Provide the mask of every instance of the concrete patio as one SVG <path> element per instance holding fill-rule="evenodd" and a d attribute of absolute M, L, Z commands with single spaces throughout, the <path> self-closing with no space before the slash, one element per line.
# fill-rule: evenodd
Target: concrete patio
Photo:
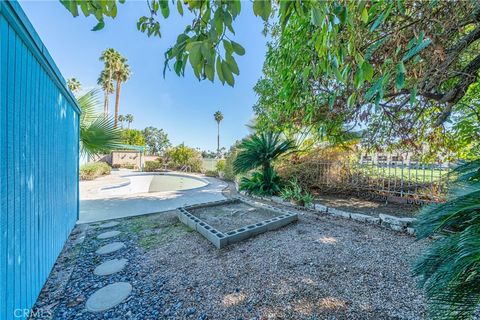
<path fill-rule="evenodd" d="M 197 175 L 181 173 L 183 175 L 190 175 L 194 177 L 201 177 L 209 182 L 207 186 L 195 189 L 178 191 L 173 191 L 142 193 L 118 196 L 106 194 L 98 191 L 103 188 L 128 182 L 128 178 L 122 177 L 134 172 L 123 170 L 113 171 L 110 175 L 99 178 L 92 181 L 84 181 L 80 182 L 80 210 L 78 223 L 80 224 L 146 214 L 173 210 L 179 207 L 226 199 L 222 194 L 222 191 L 228 184 L 218 179 Z"/>

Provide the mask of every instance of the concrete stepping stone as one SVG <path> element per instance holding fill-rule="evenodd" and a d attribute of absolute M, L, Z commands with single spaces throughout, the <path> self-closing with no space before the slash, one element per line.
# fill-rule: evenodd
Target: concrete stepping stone
<path fill-rule="evenodd" d="M 122 270 L 126 265 L 128 261 L 127 259 L 123 258 L 121 259 L 114 259 L 106 261 L 101 264 L 94 269 L 94 274 L 99 276 L 103 276 L 113 274 L 118 272 Z"/>
<path fill-rule="evenodd" d="M 98 239 L 106 239 L 114 237 L 120 234 L 122 232 L 115 230 L 111 231 L 109 231 L 102 233 L 97 236 Z"/>
<path fill-rule="evenodd" d="M 122 302 L 128 297 L 132 290 L 132 286 L 126 282 L 117 282 L 106 286 L 98 290 L 89 297 L 86 303 L 86 309 L 91 312 L 101 312 L 112 308 L 116 306 Z"/>
<path fill-rule="evenodd" d="M 104 229 L 113 227 L 119 225 L 120 223 L 115 221 L 111 221 L 111 222 L 104 223 L 100 225 L 99 224 L 99 228 Z"/>
<path fill-rule="evenodd" d="M 96 253 L 100 255 L 112 253 L 125 247 L 125 244 L 122 242 L 112 242 L 114 243 L 107 244 L 99 248 L 96 252 Z"/>

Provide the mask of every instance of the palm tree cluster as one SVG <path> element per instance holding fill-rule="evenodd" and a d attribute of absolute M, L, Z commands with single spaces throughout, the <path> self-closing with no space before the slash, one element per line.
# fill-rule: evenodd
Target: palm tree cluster
<path fill-rule="evenodd" d="M 119 115 L 118 117 L 118 121 L 121 125 L 122 129 L 123 127 L 123 122 L 127 122 L 128 126 L 127 129 L 131 129 L 130 128 L 131 123 L 134 121 L 134 116 L 131 114 L 127 114 L 125 115 Z"/>
<path fill-rule="evenodd" d="M 104 62 L 104 69 L 100 74 L 97 83 L 101 86 L 104 93 L 104 114 L 108 116 L 109 100 L 109 96 L 115 91 L 115 105 L 114 126 L 117 127 L 119 119 L 119 101 L 122 83 L 125 83 L 130 77 L 131 73 L 129 65 L 127 63 L 127 59 L 122 56 L 118 51 L 112 48 L 109 48 L 102 52 L 100 57 L 100 61 Z"/>

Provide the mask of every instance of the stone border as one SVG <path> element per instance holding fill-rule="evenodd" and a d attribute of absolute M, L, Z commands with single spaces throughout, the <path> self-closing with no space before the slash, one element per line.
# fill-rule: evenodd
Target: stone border
<path fill-rule="evenodd" d="M 327 214 L 337 217 L 354 220 L 359 222 L 368 223 L 381 226 L 399 232 L 404 232 L 410 235 L 415 235 L 415 229 L 412 227 L 416 220 L 415 218 L 405 217 L 398 217 L 385 214 L 379 214 L 379 217 L 358 213 L 351 212 L 340 210 L 317 203 L 309 207 L 305 207 L 297 206 L 289 202 L 285 201 L 280 197 L 276 196 L 268 197 L 261 197 L 252 195 L 248 195 L 250 198 L 257 199 L 277 203 L 286 206 L 294 207 L 295 209 L 312 211 L 320 213 Z M 246 192 L 240 191 L 238 192 L 242 195 L 247 196 Z"/>
<path fill-rule="evenodd" d="M 201 204 L 178 208 L 177 216 L 181 222 L 200 233 L 219 249 L 231 244 L 236 243 L 262 233 L 278 229 L 299 219 L 298 214 L 281 209 L 251 201 L 244 198 L 236 197 L 231 199 L 217 201 Z M 280 216 L 269 219 L 253 224 L 245 226 L 226 232 L 221 232 L 189 212 L 189 210 L 195 209 L 235 203 L 244 202 L 251 206 L 262 207 L 280 214 Z"/>

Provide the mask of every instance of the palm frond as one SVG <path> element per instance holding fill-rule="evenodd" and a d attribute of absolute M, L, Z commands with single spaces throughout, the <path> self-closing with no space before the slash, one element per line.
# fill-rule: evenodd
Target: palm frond
<path fill-rule="evenodd" d="M 100 92 L 98 89 L 93 89 L 76 98 L 82 112 L 80 118 L 80 149 L 82 154 L 91 155 L 109 152 L 121 145 L 121 130 L 114 128 L 114 122 L 112 118 L 104 115 L 99 111 L 102 106 L 99 98 Z"/>
<path fill-rule="evenodd" d="M 477 160 L 460 166 L 454 171 L 458 176 L 455 184 L 452 188 L 447 202 L 426 207 L 419 214 L 416 229 L 419 239 L 427 238 L 435 234 L 436 238 L 414 264 L 413 273 L 417 277 L 419 285 L 424 288 L 428 301 L 430 317 L 436 319 L 471 319 L 480 303 L 480 173 L 480 161 Z"/>
<path fill-rule="evenodd" d="M 267 132 L 269 133 L 262 133 L 253 135 L 241 143 L 239 147 L 239 152 L 233 165 L 235 173 L 243 173 L 261 166 L 268 166 L 270 163 L 281 155 L 286 153 L 294 148 L 294 144 L 292 141 L 283 139 L 281 135 L 277 133 Z"/>

